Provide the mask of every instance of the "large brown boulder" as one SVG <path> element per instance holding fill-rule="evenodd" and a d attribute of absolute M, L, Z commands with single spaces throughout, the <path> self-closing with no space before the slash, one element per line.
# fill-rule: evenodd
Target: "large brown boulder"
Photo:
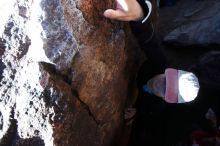
<path fill-rule="evenodd" d="M 2 12 L 2 20 L 0 28 L 1 37 L 0 40 L 0 112 L 0 137 L 2 145 L 27 145 L 88 146 L 101 146 L 116 145 L 121 134 L 124 120 L 123 113 L 126 106 L 132 104 L 131 99 L 127 97 L 132 94 L 134 82 L 135 73 L 139 63 L 136 59 L 137 52 L 134 48 L 135 41 L 131 40 L 130 32 L 127 26 L 122 23 L 106 19 L 102 14 L 105 9 L 114 7 L 114 0 L 101 1 L 97 0 L 43 0 L 39 1 L 25 0 L 12 0 L 9 2 L 0 2 L 0 8 Z"/>

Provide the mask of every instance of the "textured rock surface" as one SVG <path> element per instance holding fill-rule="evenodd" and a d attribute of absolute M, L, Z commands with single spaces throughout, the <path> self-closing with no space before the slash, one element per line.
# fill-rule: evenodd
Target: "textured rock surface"
<path fill-rule="evenodd" d="M 101 146 L 115 144 L 115 138 L 119 135 L 123 121 L 123 112 L 124 108 L 128 103 L 125 102 L 128 95 L 128 88 L 135 71 L 130 69 L 135 65 L 134 58 L 128 56 L 135 56 L 134 51 L 128 49 L 128 38 L 124 31 L 124 26 L 119 23 L 105 19 L 102 15 L 103 11 L 107 8 L 114 7 L 114 0 L 101 1 L 95 0 L 43 0 L 39 1 L 25 0 L 10 0 L 10 2 L 0 1 L 0 7 L 2 19 L 0 25 L 0 97 L 0 137 L 2 145 L 58 145 Z"/>
<path fill-rule="evenodd" d="M 171 44 L 176 45 L 187 46 L 198 45 L 196 46 L 220 45 L 220 14 L 219 10 L 220 6 L 220 2 L 217 0 L 205 0 L 203 1 L 187 1 L 183 3 L 179 3 L 183 4 L 178 6 L 179 11 L 177 14 L 176 18 L 174 18 L 171 24 L 176 27 L 176 28 L 169 33 L 164 37 L 164 41 Z"/>

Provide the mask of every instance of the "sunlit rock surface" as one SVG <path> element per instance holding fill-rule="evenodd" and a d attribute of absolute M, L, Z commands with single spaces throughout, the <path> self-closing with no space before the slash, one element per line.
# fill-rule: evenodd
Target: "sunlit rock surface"
<path fill-rule="evenodd" d="M 220 2 L 217 0 L 204 0 L 200 1 L 187 1 L 183 3 L 184 4 L 178 6 L 179 11 L 178 11 L 177 15 L 170 24 L 177 27 L 169 33 L 164 37 L 164 42 L 175 45 L 182 46 L 202 46 L 215 45 L 219 46 L 220 44 L 220 10 L 219 12 L 220 6 Z"/>
<path fill-rule="evenodd" d="M 0 25 L 0 124 L 0 137 L 2 145 L 43 145 L 50 146 L 55 145 L 102 146 L 115 144 L 115 139 L 120 132 L 123 121 L 123 110 L 128 103 L 125 102 L 128 95 L 128 82 L 132 82 L 132 77 L 135 73 L 131 69 L 135 64 L 130 56 L 135 56 L 127 42 L 128 37 L 124 32 L 124 26 L 120 23 L 105 19 L 102 14 L 105 9 L 114 7 L 113 1 L 84 0 L 41 0 L 37 1 L 27 0 L 12 0 L 8 1 L 0 1 L 1 20 Z"/>

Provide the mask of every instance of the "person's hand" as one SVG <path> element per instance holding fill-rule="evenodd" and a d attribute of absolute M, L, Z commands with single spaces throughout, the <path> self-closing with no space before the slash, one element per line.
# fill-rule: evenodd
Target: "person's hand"
<path fill-rule="evenodd" d="M 116 0 L 116 9 L 108 9 L 104 11 L 104 16 L 108 18 L 123 21 L 137 21 L 143 19 L 144 15 L 144 13 L 139 3 L 135 0 Z"/>
<path fill-rule="evenodd" d="M 124 118 L 126 122 L 126 124 L 127 126 L 131 124 L 133 121 L 135 117 L 136 113 L 136 109 L 134 108 L 127 108 L 125 111 Z"/>

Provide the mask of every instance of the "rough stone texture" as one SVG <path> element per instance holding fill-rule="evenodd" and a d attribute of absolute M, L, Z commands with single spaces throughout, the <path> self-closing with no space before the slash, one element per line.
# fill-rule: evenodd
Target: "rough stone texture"
<path fill-rule="evenodd" d="M 0 95 L 1 99 L 0 106 L 0 110 L 2 114 L 2 128 L 0 131 L 0 136 L 2 145 L 14 145 L 20 139 L 30 138 L 34 136 L 39 137 L 39 139 L 44 139 L 46 145 L 52 145 L 53 141 L 52 134 L 52 126 L 49 122 L 49 118 L 48 114 L 53 112 L 52 108 L 46 107 L 42 97 L 43 88 L 40 84 L 40 78 L 41 74 L 38 63 L 39 60 L 46 60 L 46 57 L 38 50 L 43 50 L 39 47 L 43 46 L 43 43 L 39 43 L 38 34 L 40 37 L 40 32 L 38 28 L 40 25 L 37 21 L 35 15 L 36 13 L 30 11 L 38 5 L 31 2 L 33 1 L 11 1 L 0 6 L 8 8 L 0 9 L 5 16 L 3 20 L 5 20 L 1 26 L 2 33 L 1 34 L 1 68 Z"/>
<path fill-rule="evenodd" d="M 220 44 L 220 14 L 219 10 L 220 6 L 220 2 L 217 0 L 205 0 L 201 1 L 187 1 L 178 5 L 178 11 L 177 15 L 170 24 L 174 24 L 172 25 L 176 28 L 173 30 L 164 37 L 164 42 L 174 45 L 183 46 L 199 46 L 204 47 L 210 45 L 214 45 L 219 46 Z M 169 10 L 172 11 L 172 9 Z"/>
<path fill-rule="evenodd" d="M 123 109 L 131 103 L 126 102 L 128 95 L 132 93 L 132 87 L 127 83 L 133 83 L 135 70 L 131 70 L 135 65 L 137 69 L 138 61 L 134 61 L 136 53 L 132 48 L 132 42 L 127 41 L 131 38 L 124 31 L 125 26 L 121 23 L 105 19 L 102 14 L 105 9 L 114 7 L 114 0 L 103 1 L 93 0 L 43 0 L 39 1 L 25 0 L 10 0 L 10 2 L 0 1 L 0 7 L 2 20 L 0 24 L 0 115 L 0 133 L 1 145 L 48 145 L 58 145 L 99 146 L 116 145 L 116 137 L 120 136 L 121 128 L 123 124 Z"/>

